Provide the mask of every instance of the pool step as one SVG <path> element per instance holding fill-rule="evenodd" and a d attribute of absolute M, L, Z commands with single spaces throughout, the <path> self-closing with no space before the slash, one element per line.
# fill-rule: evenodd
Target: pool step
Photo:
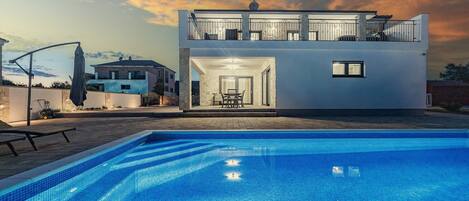
<path fill-rule="evenodd" d="M 209 152 L 211 152 L 224 147 L 225 146 L 208 146 L 198 150 L 194 150 L 163 158 L 153 161 L 127 167 L 117 169 L 110 172 L 86 188 L 75 194 L 70 200 L 97 200 L 97 198 L 104 198 L 108 197 L 112 195 L 111 191 L 113 191 L 117 188 L 123 188 L 123 189 L 135 187 L 135 183 L 131 180 L 133 174 L 148 169 L 150 170 L 159 166 L 172 163 L 176 163 L 180 161 L 189 160 L 189 158 L 200 157 L 203 159 L 203 155 Z M 107 199 L 98 199 L 101 200 L 109 200 Z"/>
<path fill-rule="evenodd" d="M 140 170 L 133 173 L 120 184 L 108 192 L 101 200 L 131 200 L 136 193 L 141 193 L 154 187 L 203 169 L 225 159 L 212 150 L 211 152 L 202 153 L 194 157 L 187 158 L 183 160 L 178 160 Z"/>
<path fill-rule="evenodd" d="M 164 141 L 165 142 L 146 143 L 148 144 L 141 145 L 133 150 L 132 153 L 135 153 L 145 151 L 158 149 L 175 146 L 183 144 L 191 143 L 193 141 Z"/>
<path fill-rule="evenodd" d="M 129 154 L 122 160 L 111 168 L 113 169 L 117 169 L 135 166 L 147 163 L 166 158 L 199 150 L 199 149 L 203 149 L 210 146 L 210 143 L 192 143 L 194 144 L 183 145 L 185 146 L 174 147 L 170 149 L 152 151 L 146 151 L 146 153 L 141 154 L 137 155 L 133 154 Z"/>

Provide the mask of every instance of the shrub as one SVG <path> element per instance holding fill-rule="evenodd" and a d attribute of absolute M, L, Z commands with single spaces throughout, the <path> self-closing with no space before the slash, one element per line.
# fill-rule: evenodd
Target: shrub
<path fill-rule="evenodd" d="M 452 102 L 445 103 L 441 103 L 441 107 L 442 107 L 448 111 L 455 112 L 461 111 L 460 110 L 463 106 L 463 104 L 459 101 L 450 101 Z"/>

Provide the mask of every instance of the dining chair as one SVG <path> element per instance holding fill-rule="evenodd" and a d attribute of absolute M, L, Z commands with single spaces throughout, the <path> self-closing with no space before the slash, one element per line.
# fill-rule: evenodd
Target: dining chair
<path fill-rule="evenodd" d="M 244 107 L 244 99 L 245 91 L 247 90 L 243 90 L 237 98 L 238 98 L 238 101 L 237 102 L 241 103 L 241 107 Z"/>
<path fill-rule="evenodd" d="M 228 104 L 229 102 L 228 98 L 230 98 L 226 95 L 223 94 L 223 93 L 221 94 L 222 100 L 221 104 L 222 108 L 223 108 L 230 105 Z"/>

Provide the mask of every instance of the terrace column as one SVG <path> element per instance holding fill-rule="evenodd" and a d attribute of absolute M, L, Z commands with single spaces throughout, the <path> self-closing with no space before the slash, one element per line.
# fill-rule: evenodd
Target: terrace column
<path fill-rule="evenodd" d="M 182 110 L 189 110 L 191 107 L 191 78 L 190 57 L 190 49 L 188 48 L 180 48 L 179 51 L 179 82 L 180 80 L 179 87 L 179 109 Z"/>
<path fill-rule="evenodd" d="M 357 39 L 360 41 L 366 41 L 366 23 L 367 23 L 366 19 L 366 15 L 364 14 L 359 14 L 358 18 L 357 31 Z"/>
<path fill-rule="evenodd" d="M 303 14 L 301 15 L 300 30 L 300 40 L 306 41 L 309 40 L 309 21 L 308 14 Z"/>
<path fill-rule="evenodd" d="M 250 24 L 249 13 L 242 13 L 242 39 L 245 40 L 250 40 L 250 26 L 249 26 Z"/>

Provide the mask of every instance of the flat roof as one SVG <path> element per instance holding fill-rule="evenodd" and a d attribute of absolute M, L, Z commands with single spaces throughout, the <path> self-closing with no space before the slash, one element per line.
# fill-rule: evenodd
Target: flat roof
<path fill-rule="evenodd" d="M 269 10 L 256 10 L 242 9 L 238 10 L 228 9 L 195 9 L 194 12 L 252 12 L 267 13 L 271 12 L 280 13 L 284 12 L 287 13 L 305 13 L 303 12 L 310 13 L 359 13 L 377 14 L 377 11 L 356 10 L 281 10 L 277 9 Z"/>

